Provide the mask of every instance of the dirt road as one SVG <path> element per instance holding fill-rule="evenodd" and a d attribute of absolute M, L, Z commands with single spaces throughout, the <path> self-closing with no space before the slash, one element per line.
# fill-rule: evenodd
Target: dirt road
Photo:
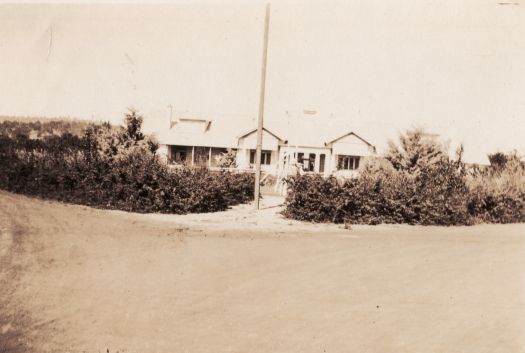
<path fill-rule="evenodd" d="M 446 228 L 397 226 L 357 227 L 349 231 L 332 225 L 310 225 L 279 219 L 276 206 L 257 213 L 245 207 L 214 215 L 171 216 L 126 214 L 37 200 L 0 191 L 0 352 L 257 352 L 476 352 L 525 352 L 525 225 L 485 226 Z"/>

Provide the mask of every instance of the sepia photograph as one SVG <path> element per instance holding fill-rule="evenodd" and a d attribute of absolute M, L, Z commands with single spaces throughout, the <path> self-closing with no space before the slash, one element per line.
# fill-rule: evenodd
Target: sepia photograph
<path fill-rule="evenodd" d="M 105 1 L 0 1 L 0 353 L 366 353 L 525 353 L 525 2 L 521 0 L 292 0 L 274 1 L 239 0 Z"/>

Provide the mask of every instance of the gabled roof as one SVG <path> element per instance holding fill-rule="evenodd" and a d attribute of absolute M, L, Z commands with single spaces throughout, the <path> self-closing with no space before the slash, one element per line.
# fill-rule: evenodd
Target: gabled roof
<path fill-rule="evenodd" d="M 375 146 L 370 143 L 358 135 L 351 131 L 351 132 L 345 134 L 331 141 L 325 143 L 325 146 L 327 146 L 332 144 L 348 136 L 354 135 L 352 136 L 354 136 L 369 146 L 375 149 Z"/>
<path fill-rule="evenodd" d="M 169 111 L 159 118 L 160 125 L 154 130 L 160 143 L 171 144 L 236 148 L 240 140 L 257 131 L 254 127 L 256 123 L 256 119 L 250 116 L 220 115 L 206 114 L 208 113 L 197 114 L 185 112 L 179 115 L 175 124 L 168 129 Z M 323 148 L 349 135 L 353 135 L 369 147 L 374 148 L 373 145 L 352 131 L 344 135 L 340 136 L 341 131 L 349 131 L 352 127 L 349 123 L 329 117 L 315 117 L 309 116 L 295 117 L 290 116 L 282 117 L 268 116 L 264 124 L 264 131 L 275 138 L 281 144 L 292 146 Z M 364 126 L 359 128 L 362 132 L 374 135 L 370 127 Z"/>
<path fill-rule="evenodd" d="M 274 137 L 281 142 L 285 143 L 286 141 L 275 134 L 269 130 L 264 127 L 263 126 L 263 131 L 265 131 Z M 237 139 L 241 139 L 252 134 L 252 133 L 257 132 L 257 129 L 252 129 L 247 132 L 237 137 Z"/>
<path fill-rule="evenodd" d="M 302 115 L 298 117 L 288 116 L 284 118 L 271 118 L 265 121 L 265 126 L 286 139 L 289 146 L 320 148 L 327 148 L 325 141 L 333 141 L 342 138 L 341 132 L 350 131 L 354 131 L 350 123 L 339 120 L 329 116 L 325 117 L 311 117 Z M 370 143 L 359 136 L 356 136 L 360 139 L 368 146 L 372 146 Z M 366 133 L 370 133 L 369 127 L 364 126 L 362 130 Z"/>

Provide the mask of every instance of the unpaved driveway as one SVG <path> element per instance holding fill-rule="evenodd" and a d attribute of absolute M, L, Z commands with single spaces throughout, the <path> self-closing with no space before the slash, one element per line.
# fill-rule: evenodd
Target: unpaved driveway
<path fill-rule="evenodd" d="M 269 208 L 258 214 L 243 206 L 224 214 L 182 216 L 140 215 L 106 211 L 36 200 L 0 191 L 0 352 L 268 352 L 525 352 L 525 225 L 444 228 L 396 226 L 362 227 L 347 230 L 331 225 L 312 225 L 284 220 L 274 215 L 278 208 Z"/>

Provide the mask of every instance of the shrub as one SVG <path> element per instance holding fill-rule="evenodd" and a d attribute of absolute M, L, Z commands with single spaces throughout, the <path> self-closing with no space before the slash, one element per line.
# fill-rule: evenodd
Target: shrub
<path fill-rule="evenodd" d="M 468 176 L 467 180 L 470 190 L 470 196 L 468 204 L 468 208 L 470 213 L 475 220 L 481 222 L 500 223 L 525 222 L 525 166 L 515 151 L 509 154 L 497 153 L 490 155 L 491 167 Z"/>
<path fill-rule="evenodd" d="M 321 176 L 298 175 L 288 179 L 288 192 L 284 214 L 290 218 L 320 222 L 376 224 L 382 223 L 435 224 L 451 225 L 468 223 L 469 219 L 466 206 L 468 190 L 462 178 L 454 170 L 454 166 L 449 163 L 439 163 L 431 167 L 422 168 L 418 174 L 414 175 L 393 169 L 364 169 L 360 177 L 340 183 L 333 177 L 324 180 Z"/>
<path fill-rule="evenodd" d="M 223 172 L 217 173 L 204 169 L 195 169 L 187 168 L 172 170 L 159 161 L 155 153 L 157 144 L 148 137 L 142 134 L 141 129 L 142 119 L 136 112 L 132 111 L 126 115 L 126 127 L 115 128 L 107 124 L 90 125 L 82 137 L 69 134 L 50 136 L 39 139 L 31 139 L 24 135 L 19 135 L 15 138 L 0 135 L 0 188 L 15 192 L 90 206 L 139 212 L 157 212 L 170 213 L 211 212 L 224 210 L 233 205 L 250 201 L 253 197 L 253 175 L 238 174 Z"/>
<path fill-rule="evenodd" d="M 343 188 L 333 176 L 325 180 L 320 175 L 300 175 L 298 174 L 287 179 L 288 191 L 285 202 L 286 207 L 283 212 L 285 216 L 295 219 L 316 222 L 341 222 L 339 210 L 343 207 L 344 199 L 341 197 L 343 193 Z"/>
<path fill-rule="evenodd" d="M 389 140 L 387 153 L 385 155 L 385 159 L 389 161 L 396 170 L 402 170 L 412 174 L 416 173 L 422 168 L 448 159 L 445 145 L 439 142 L 434 135 L 428 134 L 421 129 L 409 130 L 404 133 L 399 135 L 399 140 L 398 144 Z"/>
<path fill-rule="evenodd" d="M 390 143 L 390 148 L 384 158 L 370 158 L 361 170 L 358 178 L 338 181 L 333 177 L 324 180 L 321 176 L 299 175 L 287 178 L 288 193 L 285 203 L 284 216 L 294 219 L 321 222 L 374 224 L 383 223 L 401 223 L 431 225 L 467 225 L 479 222 L 504 223 L 517 222 L 525 222 L 525 165 L 516 153 L 509 155 L 498 155 L 492 158 L 493 164 L 491 168 L 480 170 L 469 176 L 461 160 L 463 148 L 458 149 L 456 160 L 451 160 L 442 144 L 418 130 L 400 136 L 400 146 Z"/>

